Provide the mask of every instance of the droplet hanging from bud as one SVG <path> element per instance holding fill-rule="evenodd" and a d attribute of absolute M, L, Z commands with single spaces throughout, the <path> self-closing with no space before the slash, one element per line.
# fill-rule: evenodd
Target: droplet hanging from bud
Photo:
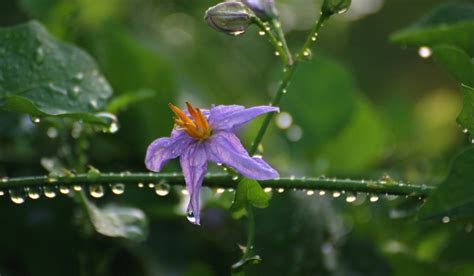
<path fill-rule="evenodd" d="M 243 3 L 231 1 L 232 2 L 226 2 L 220 3 L 208 9 L 205 14 L 205 20 L 208 25 L 218 31 L 231 35 L 236 36 L 241 34 L 245 32 L 247 27 L 251 24 L 254 17 L 252 13 Z"/>

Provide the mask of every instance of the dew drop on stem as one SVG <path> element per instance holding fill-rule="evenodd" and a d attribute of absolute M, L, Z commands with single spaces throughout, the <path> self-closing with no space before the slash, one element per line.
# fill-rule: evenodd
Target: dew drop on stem
<path fill-rule="evenodd" d="M 54 198 L 56 196 L 56 192 L 54 188 L 52 187 L 44 187 L 43 190 L 44 195 L 48 198 Z"/>
<path fill-rule="evenodd" d="M 225 189 L 223 188 L 217 188 L 216 192 L 217 194 L 221 194 L 225 192 Z"/>
<path fill-rule="evenodd" d="M 59 191 L 61 194 L 65 194 L 66 195 L 70 193 L 70 188 L 66 186 L 61 186 L 59 187 Z"/>
<path fill-rule="evenodd" d="M 15 204 L 21 204 L 25 202 L 25 200 L 24 196 L 21 191 L 15 190 L 9 190 L 10 198 Z"/>
<path fill-rule="evenodd" d="M 78 185 L 74 185 L 73 188 L 74 191 L 81 191 L 82 190 L 82 186 Z"/>
<path fill-rule="evenodd" d="M 92 185 L 90 186 L 89 187 L 89 192 L 91 196 L 95 198 L 99 198 L 103 197 L 105 193 L 102 185 Z"/>
<path fill-rule="evenodd" d="M 369 200 L 371 201 L 369 202 L 377 202 L 379 199 L 378 195 L 371 195 Z"/>
<path fill-rule="evenodd" d="M 117 184 L 113 184 L 111 188 L 112 193 L 116 195 L 120 195 L 124 193 L 125 189 L 125 185 L 122 183 L 115 183 Z"/>
<path fill-rule="evenodd" d="M 170 190 L 170 186 L 168 184 L 164 183 L 160 183 L 155 186 L 155 193 L 159 196 L 164 196 L 168 195 Z"/>

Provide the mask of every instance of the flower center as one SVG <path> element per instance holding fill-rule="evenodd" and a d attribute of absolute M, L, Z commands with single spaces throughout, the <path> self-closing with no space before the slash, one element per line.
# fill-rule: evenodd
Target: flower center
<path fill-rule="evenodd" d="M 170 103 L 169 102 L 169 106 L 176 116 L 174 120 L 176 125 L 186 132 L 191 137 L 201 140 L 207 139 L 211 134 L 211 129 L 209 125 L 207 120 L 199 108 L 195 108 L 188 102 L 186 102 L 186 106 L 191 117 L 190 119 L 181 109 Z"/>

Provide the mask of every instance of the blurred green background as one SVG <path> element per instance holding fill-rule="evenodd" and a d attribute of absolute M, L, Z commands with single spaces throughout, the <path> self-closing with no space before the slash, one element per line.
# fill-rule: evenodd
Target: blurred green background
<path fill-rule="evenodd" d="M 386 173 L 392 178 L 419 184 L 436 185 L 446 174 L 450 159 L 456 151 L 469 142 L 455 121 L 462 104 L 457 82 L 431 60 L 421 58 L 415 48 L 400 47 L 389 42 L 390 34 L 407 26 L 439 4 L 451 1 L 354 0 L 349 13 L 333 17 L 321 30 L 313 61 L 299 66 L 288 93 L 283 99 L 282 108 L 264 139 L 264 156 L 282 175 L 380 178 Z M 153 139 L 169 134 L 172 127 L 172 115 L 166 103 L 183 104 L 186 100 L 201 108 L 214 104 L 240 104 L 248 106 L 268 103 L 281 75 L 281 65 L 267 41 L 252 26 L 243 36 L 233 37 L 218 33 L 207 27 L 203 20 L 205 10 L 218 2 L 177 0 L 2 0 L 0 4 L 0 26 L 9 26 L 36 18 L 58 39 L 80 46 L 93 56 L 117 95 L 152 91 L 153 97 L 130 106 L 117 114 L 122 128 L 115 134 L 98 133 L 87 143 L 89 163 L 103 171 L 145 171 L 143 161 L 146 148 Z M 5 197 L 0 200 L 0 274 L 5 275 L 227 275 L 240 253 L 237 245 L 245 242 L 244 222 L 233 220 L 227 211 L 231 193 L 217 194 L 205 187 L 203 196 L 206 200 L 201 227 L 189 224 L 184 217 L 185 199 L 177 189 L 165 197 L 157 197 L 153 190 L 130 187 L 120 198 L 109 194 L 98 203 L 114 202 L 141 208 L 147 214 L 150 224 L 148 240 L 139 243 L 102 237 L 86 231 L 77 216 L 76 204 L 66 196 L 14 204 Z M 472 275 L 474 268 L 472 221 L 443 224 L 439 222 L 418 222 L 411 215 L 420 202 L 403 198 L 384 197 L 372 204 L 366 195 L 359 195 L 354 203 L 346 203 L 344 197 L 308 196 L 301 190 L 273 194 L 269 209 L 257 210 L 257 232 L 256 251 L 263 259 L 262 264 L 248 268 L 249 275 Z M 53 157 L 74 154 L 60 147 L 59 139 L 48 134 L 55 121 L 32 125 L 28 116 L 2 112 L 0 118 L 0 175 L 17 176 L 46 173 L 41 164 Z M 297 51 L 319 12 L 320 2 L 315 0 L 277 1 L 291 50 Z M 259 128 L 260 118 L 244 129 L 240 135 L 247 147 Z M 177 162 L 166 166 L 166 171 L 177 171 Z"/>

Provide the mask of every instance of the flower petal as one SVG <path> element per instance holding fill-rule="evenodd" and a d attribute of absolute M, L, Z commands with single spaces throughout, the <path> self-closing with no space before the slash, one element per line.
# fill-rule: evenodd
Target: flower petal
<path fill-rule="evenodd" d="M 265 113 L 278 111 L 280 109 L 278 107 L 266 106 L 258 106 L 247 108 L 237 105 L 220 105 L 211 107 L 208 120 L 213 129 L 218 130 L 232 130 L 240 127 L 251 120 L 260 115 Z"/>
<path fill-rule="evenodd" d="M 198 225 L 200 224 L 200 191 L 205 174 L 207 171 L 207 163 L 208 159 L 204 143 L 195 142 L 189 146 L 180 158 L 180 163 L 185 179 L 187 191 L 190 193 L 190 201 L 188 207 L 188 220 L 192 223 Z"/>
<path fill-rule="evenodd" d="M 183 131 L 179 130 L 173 130 L 171 137 L 166 137 L 157 139 L 150 144 L 147 150 L 146 155 L 145 162 L 147 169 L 152 171 L 159 172 L 162 168 L 165 163 L 171 159 L 178 158 L 176 157 L 180 156 L 193 140 Z"/>
<path fill-rule="evenodd" d="M 261 158 L 251 157 L 249 155 L 242 145 L 240 141 L 236 135 L 229 131 L 220 131 L 215 133 L 214 133 L 206 144 L 206 148 L 208 152 L 208 158 L 213 162 L 226 164 L 234 169 L 244 176 L 252 179 L 259 180 L 273 179 L 279 176 L 278 172 L 275 170 Z"/>

